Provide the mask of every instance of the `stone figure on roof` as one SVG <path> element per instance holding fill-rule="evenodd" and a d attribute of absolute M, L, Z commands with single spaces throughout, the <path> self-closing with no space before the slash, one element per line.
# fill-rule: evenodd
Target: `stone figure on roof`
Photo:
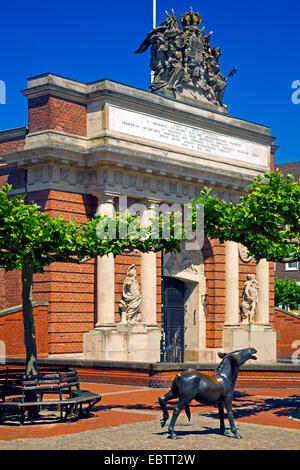
<path fill-rule="evenodd" d="M 201 13 L 194 12 L 191 6 L 190 11 L 183 13 L 180 17 L 181 28 L 173 9 L 171 15 L 166 11 L 166 19 L 157 27 L 150 31 L 140 46 L 135 52 L 139 54 L 145 52 L 151 45 L 151 57 L 150 66 L 152 70 L 152 81 L 149 88 L 151 92 L 186 101 L 197 101 L 203 104 L 207 104 L 227 113 L 227 106 L 223 104 L 223 97 L 227 84 L 228 77 L 234 75 L 238 69 L 233 69 L 226 78 L 220 71 L 219 60 L 221 53 L 220 47 L 211 48 L 210 41 L 213 32 L 204 35 L 205 26 L 200 29 L 202 22 Z"/>

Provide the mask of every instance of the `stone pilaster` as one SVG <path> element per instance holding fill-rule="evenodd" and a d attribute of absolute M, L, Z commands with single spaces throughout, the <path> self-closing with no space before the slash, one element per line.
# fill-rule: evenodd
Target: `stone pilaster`
<path fill-rule="evenodd" d="M 239 302 L 239 256 L 238 243 L 231 241 L 226 242 L 225 259 L 225 321 L 223 335 L 223 343 L 224 351 L 227 352 L 243 348 L 247 342 L 247 337 L 245 337 L 245 333 L 241 330 Z"/>
<path fill-rule="evenodd" d="M 144 322 L 148 325 L 157 325 L 156 316 L 157 307 L 156 309 L 157 289 L 156 254 L 152 252 L 148 253 L 141 253 L 141 306 L 142 322 Z M 145 227 L 150 225 L 150 219 L 155 216 L 155 202 L 151 201 L 146 201 L 146 207 L 141 217 L 141 226 Z"/>
<path fill-rule="evenodd" d="M 239 325 L 239 259 L 238 244 L 235 242 L 230 241 L 226 242 L 225 263 L 225 325 Z"/>
<path fill-rule="evenodd" d="M 97 257 L 97 317 L 96 328 L 103 326 L 111 326 L 115 324 L 114 318 L 115 302 L 115 286 L 114 260 L 113 253 L 102 257 Z M 114 216 L 114 196 L 102 194 L 98 196 L 98 202 L 97 215 L 102 215 Z"/>
<path fill-rule="evenodd" d="M 256 311 L 256 323 L 258 324 L 269 325 L 269 264 L 266 259 L 262 259 L 257 265 L 256 274 L 256 278 L 258 282 L 258 301 Z"/>

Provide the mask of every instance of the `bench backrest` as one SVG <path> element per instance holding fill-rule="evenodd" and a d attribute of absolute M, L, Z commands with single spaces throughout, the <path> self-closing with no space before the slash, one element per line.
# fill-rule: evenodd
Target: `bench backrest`
<path fill-rule="evenodd" d="M 2 371 L 0 373 L 0 395 L 16 395 L 21 394 L 24 398 L 26 392 L 34 391 L 42 393 L 52 393 L 57 392 L 62 399 L 62 392 L 69 392 L 70 396 L 72 395 L 74 389 L 76 390 L 76 394 L 80 396 L 81 395 L 79 378 L 76 370 L 65 369 L 65 370 L 51 372 L 50 370 L 44 371 L 36 375 L 27 375 L 21 372 L 17 372 L 12 370 Z"/>

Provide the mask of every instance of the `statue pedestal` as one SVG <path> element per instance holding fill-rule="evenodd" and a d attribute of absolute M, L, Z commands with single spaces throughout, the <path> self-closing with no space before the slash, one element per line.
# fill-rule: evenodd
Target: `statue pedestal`
<path fill-rule="evenodd" d="M 189 362 L 207 364 L 213 363 L 211 364 L 219 363 L 220 361 L 218 354 L 220 352 L 224 352 L 223 348 L 203 348 L 205 349 L 193 350 L 185 350 L 185 362 Z"/>
<path fill-rule="evenodd" d="M 101 326 L 83 335 L 83 346 L 84 358 L 88 359 L 99 360 L 129 361 L 136 362 L 158 362 L 160 359 L 160 346 L 161 332 L 157 326 L 148 325 L 145 323 L 120 323 L 113 326 Z"/>
<path fill-rule="evenodd" d="M 228 115 L 228 108 L 219 106 L 208 100 L 204 95 L 203 91 L 199 88 L 187 85 L 188 84 L 183 84 L 180 89 L 180 91 L 176 91 L 165 88 L 155 91 L 155 95 L 156 94 L 170 98 L 180 101 L 199 106 L 212 111 L 216 111 Z"/>
<path fill-rule="evenodd" d="M 268 362 L 276 362 L 276 332 L 268 325 L 252 323 L 252 324 L 241 323 L 236 325 L 225 325 L 223 335 L 224 352 L 229 352 L 240 349 L 251 347 L 255 348 L 257 351 L 256 358 L 257 356 L 257 362 L 263 363 Z"/>

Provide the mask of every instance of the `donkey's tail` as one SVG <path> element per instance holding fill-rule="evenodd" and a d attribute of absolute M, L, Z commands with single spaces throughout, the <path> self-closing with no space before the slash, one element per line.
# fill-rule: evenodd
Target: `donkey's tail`
<path fill-rule="evenodd" d="M 179 389 L 178 387 L 181 376 L 181 375 L 179 372 L 174 378 L 171 387 L 171 389 L 174 394 L 175 397 L 178 397 L 179 393 Z"/>
<path fill-rule="evenodd" d="M 191 417 L 190 408 L 188 404 L 186 405 L 185 406 L 185 411 L 189 421 L 190 421 Z"/>

